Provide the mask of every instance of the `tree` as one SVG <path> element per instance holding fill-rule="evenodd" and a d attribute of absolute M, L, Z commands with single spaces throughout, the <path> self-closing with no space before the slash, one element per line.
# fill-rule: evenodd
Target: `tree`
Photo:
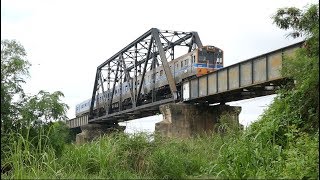
<path fill-rule="evenodd" d="M 306 41 L 305 42 L 304 47 L 299 50 L 294 58 L 287 58 L 284 62 L 283 72 L 284 76 L 293 78 L 296 82 L 294 89 L 290 89 L 289 91 L 283 91 L 284 97 L 283 101 L 288 102 L 288 105 L 292 111 L 292 119 L 299 119 L 298 127 L 299 126 L 309 130 L 311 129 L 317 130 L 319 126 L 319 50 L 319 5 L 310 5 L 305 11 L 294 7 L 279 9 L 273 17 L 274 23 L 282 29 L 286 30 L 290 29 L 294 30 L 288 35 L 294 38 L 300 37 L 304 37 Z"/>
<path fill-rule="evenodd" d="M 21 44 L 14 40 L 1 40 L 1 132 L 6 132 L 11 127 L 12 123 L 11 119 L 18 117 L 18 107 L 17 103 L 12 101 L 14 96 L 21 95 L 19 96 L 24 96 L 24 92 L 20 84 L 25 83 L 24 78 L 29 75 L 28 69 L 31 65 L 26 59 L 26 54 L 25 50 Z"/>
<path fill-rule="evenodd" d="M 259 136 L 263 139 L 258 140 L 265 143 L 271 142 L 284 147 L 292 140 L 297 139 L 293 137 L 298 135 L 303 132 L 313 135 L 319 131 L 319 23 L 319 10 L 318 5 L 311 5 L 305 10 L 301 10 L 294 7 L 288 8 L 280 8 L 273 17 L 274 23 L 282 29 L 288 30 L 289 29 L 293 30 L 288 36 L 295 38 L 300 37 L 300 36 L 305 38 L 304 46 L 297 51 L 293 58 L 284 57 L 284 62 L 282 70 L 283 76 L 291 78 L 295 80 L 295 85 L 288 84 L 280 89 L 274 101 L 263 115 L 260 120 L 251 125 L 251 131 L 254 136 Z"/>
<path fill-rule="evenodd" d="M 61 97 L 65 97 L 62 92 L 58 91 L 51 93 L 41 90 L 37 95 L 31 96 L 27 96 L 24 92 L 21 85 L 26 82 L 23 79 L 29 76 L 28 70 L 31 65 L 26 59 L 26 54 L 25 50 L 21 44 L 14 40 L 1 40 L 1 160 L 3 160 L 5 152 L 10 151 L 10 144 L 16 140 L 15 138 L 24 137 L 27 139 L 37 139 L 39 134 L 43 135 L 44 128 L 48 133 L 44 134 L 47 135 L 52 146 L 59 148 L 59 152 L 61 152 L 62 146 L 61 140 L 66 139 L 67 129 L 60 123 L 53 123 L 51 122 L 66 120 L 67 118 L 66 113 L 68 108 L 67 104 L 61 102 Z M 55 141 L 50 139 L 50 137 L 57 140 L 60 135 L 61 138 L 58 144 Z M 35 146 L 42 141 L 41 137 L 35 142 Z"/>

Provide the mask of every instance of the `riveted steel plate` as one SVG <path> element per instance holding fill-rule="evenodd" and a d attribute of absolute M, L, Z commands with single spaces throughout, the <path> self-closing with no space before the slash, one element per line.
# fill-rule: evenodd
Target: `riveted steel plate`
<path fill-rule="evenodd" d="M 199 97 L 204 96 L 208 95 L 207 94 L 207 76 L 203 76 L 199 78 Z"/>
<path fill-rule="evenodd" d="M 218 71 L 218 92 L 222 92 L 227 90 L 227 71 L 225 68 L 224 70 Z"/>
<path fill-rule="evenodd" d="M 215 72 L 216 73 L 209 74 L 208 77 L 208 94 L 213 94 L 217 93 L 217 73 Z"/>
<path fill-rule="evenodd" d="M 252 82 L 252 63 L 251 61 L 247 61 L 249 62 L 241 63 L 240 70 L 240 76 L 241 82 L 240 86 L 243 87 L 251 84 Z"/>
<path fill-rule="evenodd" d="M 267 78 L 266 71 L 266 58 L 264 57 L 259 59 L 258 59 L 254 61 L 253 62 L 253 83 L 258 83 L 266 81 L 266 76 Z"/>
<path fill-rule="evenodd" d="M 239 87 L 239 67 L 238 65 L 236 66 L 230 67 L 228 71 L 229 75 L 228 74 L 229 79 L 228 81 L 229 85 L 229 89 L 235 89 Z"/>

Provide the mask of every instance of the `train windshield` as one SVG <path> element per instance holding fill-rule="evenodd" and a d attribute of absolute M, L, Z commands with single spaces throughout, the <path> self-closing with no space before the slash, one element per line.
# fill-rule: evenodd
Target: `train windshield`
<path fill-rule="evenodd" d="M 198 63 L 203 63 L 207 64 L 210 68 L 219 68 L 223 63 L 223 54 L 221 50 L 212 46 L 206 46 L 203 48 L 199 49 Z"/>

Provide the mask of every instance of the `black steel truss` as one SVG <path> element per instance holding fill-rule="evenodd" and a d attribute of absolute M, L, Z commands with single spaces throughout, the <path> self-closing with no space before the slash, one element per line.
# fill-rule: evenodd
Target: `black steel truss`
<path fill-rule="evenodd" d="M 111 94 L 107 96 L 103 95 L 103 101 L 97 99 L 96 106 L 104 109 L 103 115 L 107 116 L 112 113 L 111 108 L 116 86 L 120 84 L 120 94 L 119 96 L 120 100 L 118 112 L 122 110 L 122 84 L 127 82 L 130 93 L 130 99 L 133 109 L 141 104 L 141 90 L 145 80 L 145 73 L 149 71 L 153 72 L 153 83 L 155 80 L 155 71 L 153 71 L 156 67 L 162 65 L 168 82 L 172 97 L 175 101 L 178 97 L 178 95 L 175 81 L 170 69 L 168 62 L 175 58 L 175 47 L 185 47 L 186 49 L 183 54 L 190 52 L 198 47 L 202 47 L 202 44 L 197 32 L 187 32 L 163 30 L 152 28 L 127 46 L 97 67 L 90 108 L 89 120 L 101 116 L 99 113 L 94 114 L 94 106 L 96 94 L 112 90 Z M 140 74 L 142 77 L 140 83 L 137 83 L 137 78 Z"/>

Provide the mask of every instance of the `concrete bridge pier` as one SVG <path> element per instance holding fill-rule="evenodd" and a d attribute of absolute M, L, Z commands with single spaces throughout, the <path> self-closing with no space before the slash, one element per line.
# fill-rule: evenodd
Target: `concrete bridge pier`
<path fill-rule="evenodd" d="M 194 105 L 182 103 L 171 103 L 169 104 L 161 105 L 159 108 L 163 116 L 163 121 L 156 123 L 155 128 L 155 132 L 163 136 L 170 137 L 178 137 L 185 138 L 194 136 L 198 134 L 209 133 L 214 130 L 216 124 L 220 122 L 222 116 L 220 116 L 225 114 L 228 121 L 239 125 L 239 115 L 241 111 L 241 107 L 237 106 L 221 105 L 212 106 L 204 105 Z"/>
<path fill-rule="evenodd" d="M 106 134 L 111 134 L 109 133 L 120 131 L 124 131 L 126 127 L 125 126 L 121 126 L 116 123 L 117 124 L 88 124 L 80 126 L 82 132 L 76 135 L 76 144 L 82 144 L 86 142 L 92 141 L 93 139 L 97 138 Z"/>

